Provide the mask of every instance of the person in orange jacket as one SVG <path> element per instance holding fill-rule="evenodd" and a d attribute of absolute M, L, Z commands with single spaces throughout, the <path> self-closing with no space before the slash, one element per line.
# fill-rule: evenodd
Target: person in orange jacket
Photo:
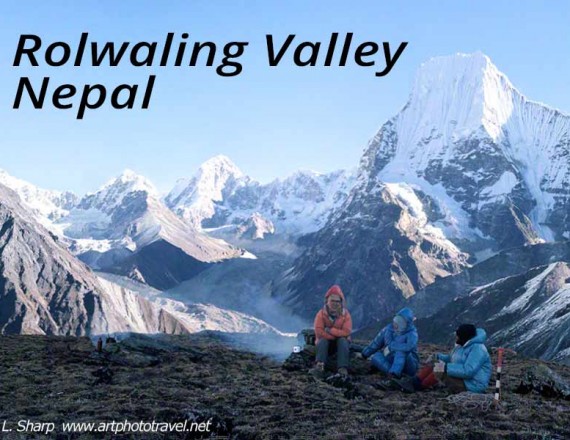
<path fill-rule="evenodd" d="M 325 295 L 325 305 L 316 315 L 314 322 L 314 327 L 316 338 L 316 365 L 310 372 L 318 377 L 324 375 L 324 367 L 328 357 L 336 351 L 337 357 L 337 372 L 343 375 L 348 375 L 349 359 L 350 335 L 352 331 L 352 321 L 351 316 L 345 305 L 345 298 L 341 288 L 337 285 L 332 285 Z"/>

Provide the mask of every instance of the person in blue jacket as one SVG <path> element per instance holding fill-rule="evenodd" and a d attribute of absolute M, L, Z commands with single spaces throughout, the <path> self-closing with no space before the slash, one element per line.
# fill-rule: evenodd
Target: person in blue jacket
<path fill-rule="evenodd" d="M 449 354 L 437 354 L 436 359 L 445 363 L 444 370 L 444 374 L 448 377 L 462 380 L 466 390 L 475 393 L 483 393 L 487 389 L 492 373 L 492 366 L 490 356 L 485 345 L 486 337 L 486 331 L 471 324 L 461 324 L 456 331 L 456 348 Z"/>
<path fill-rule="evenodd" d="M 432 363 L 433 357 L 428 358 L 428 364 L 421 369 L 411 380 L 402 380 L 397 382 L 398 386 L 405 392 L 413 392 L 431 388 L 438 384 L 443 384 L 452 393 L 458 393 L 467 391 L 475 393 L 484 393 L 487 389 L 492 372 L 491 360 L 485 344 L 486 338 L 486 331 L 471 324 L 462 324 L 456 330 L 456 345 L 450 354 L 435 354 L 436 363 Z"/>
<path fill-rule="evenodd" d="M 408 308 L 404 308 L 395 315 L 392 323 L 383 328 L 369 345 L 363 349 L 362 354 L 363 358 L 370 358 L 373 366 L 391 376 L 399 377 L 403 374 L 411 376 L 415 375 L 419 364 L 419 359 L 417 351 L 418 335 L 417 330 L 414 324 L 414 316 L 412 311 Z"/>

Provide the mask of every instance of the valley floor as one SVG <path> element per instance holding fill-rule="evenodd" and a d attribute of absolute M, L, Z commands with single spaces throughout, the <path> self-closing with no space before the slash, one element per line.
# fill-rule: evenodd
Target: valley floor
<path fill-rule="evenodd" d="M 486 412 L 451 403 L 443 389 L 409 395 L 394 391 L 383 391 L 375 387 L 382 378 L 379 373 L 371 373 L 365 360 L 354 363 L 352 386 L 338 388 L 308 375 L 303 367 L 289 364 L 289 370 L 273 359 L 230 348 L 221 344 L 214 334 L 153 338 L 138 336 L 108 346 L 104 354 L 94 353 L 94 348 L 88 338 L 27 336 L 0 336 L 0 429 L 14 429 L 1 438 L 122 438 L 199 438 L 194 433 L 116 434 L 62 433 L 62 422 L 151 422 L 212 421 L 211 430 L 217 436 L 203 438 L 260 439 L 350 439 L 529 438 L 570 438 L 570 401 L 544 398 L 537 394 L 520 395 L 513 393 L 526 369 L 541 362 L 507 355 L 503 375 L 504 399 L 501 407 Z M 49 436 L 15 432 L 19 420 L 55 423 L 55 430 Z M 570 367 L 547 364 L 566 380 L 570 380 Z M 438 347 L 421 345 L 422 357 L 434 351 Z"/>

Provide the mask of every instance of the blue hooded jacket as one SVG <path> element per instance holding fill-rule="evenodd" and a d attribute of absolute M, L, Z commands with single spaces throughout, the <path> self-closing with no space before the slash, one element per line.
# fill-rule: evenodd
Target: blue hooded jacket
<path fill-rule="evenodd" d="M 414 316 L 412 310 L 408 308 L 404 308 L 396 314 L 405 318 L 407 324 L 406 329 L 402 332 L 396 332 L 392 324 L 389 324 L 381 330 L 370 344 L 362 350 L 362 355 L 367 358 L 371 356 L 378 351 L 388 347 L 392 353 L 399 352 L 404 352 L 406 355 L 411 354 L 419 365 L 419 358 L 417 352 L 418 335 L 417 330 L 414 324 Z M 401 360 L 405 363 L 405 357 Z M 397 370 L 397 366 L 392 366 Z"/>
<path fill-rule="evenodd" d="M 451 377 L 463 379 L 467 390 L 476 393 L 484 393 L 488 387 L 492 372 L 491 360 L 485 344 L 486 338 L 486 332 L 479 327 L 476 332 L 476 336 L 468 341 L 462 346 L 457 346 L 449 355 L 443 354 L 437 354 L 437 358 L 447 364 L 447 374 Z"/>

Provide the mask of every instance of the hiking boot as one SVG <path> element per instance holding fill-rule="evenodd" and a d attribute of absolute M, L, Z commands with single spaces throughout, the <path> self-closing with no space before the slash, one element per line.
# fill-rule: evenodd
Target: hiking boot
<path fill-rule="evenodd" d="M 391 380 L 402 392 L 407 393 L 412 393 L 416 392 L 413 381 L 413 378 L 407 377 L 406 377 L 399 379 L 395 379 L 395 378 Z"/>
<path fill-rule="evenodd" d="M 342 376 L 348 376 L 348 372 L 347 368 L 342 367 L 338 369 L 337 372 L 339 374 Z"/>
<path fill-rule="evenodd" d="M 309 374 L 318 379 L 322 379 L 325 377 L 324 364 L 322 363 L 317 363 L 314 367 L 309 370 Z"/>
<path fill-rule="evenodd" d="M 351 378 L 347 375 L 343 375 L 339 373 L 333 375 L 326 378 L 325 382 L 330 385 L 337 388 L 343 388 L 347 389 L 351 387 L 352 383 Z"/>
<path fill-rule="evenodd" d="M 381 380 L 374 384 L 373 385 L 374 387 L 381 390 L 386 391 L 393 391 L 400 390 L 399 386 L 394 383 L 393 381 L 389 380 Z"/>

